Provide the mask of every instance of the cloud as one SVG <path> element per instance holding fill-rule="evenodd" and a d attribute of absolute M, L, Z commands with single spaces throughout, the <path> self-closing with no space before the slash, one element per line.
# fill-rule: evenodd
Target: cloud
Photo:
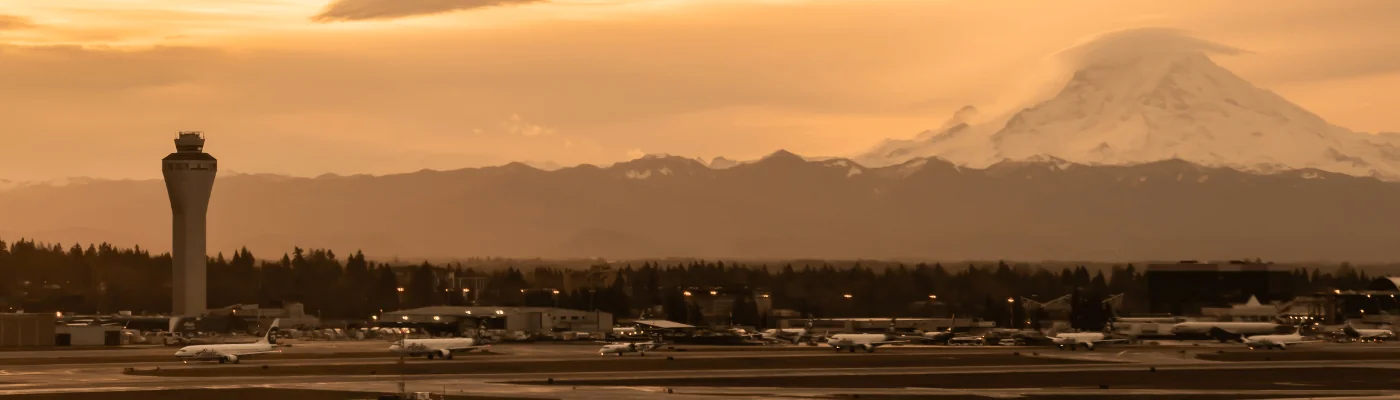
<path fill-rule="evenodd" d="M 1154 27 L 1146 27 L 1114 31 L 1092 36 L 1081 41 L 1075 45 L 1058 52 L 1056 56 L 1069 58 L 1080 66 L 1109 63 L 1140 58 L 1148 54 L 1186 54 L 1209 53 L 1229 55 L 1236 55 L 1246 53 L 1246 51 L 1233 47 L 1197 38 L 1184 30 L 1172 28 Z"/>
<path fill-rule="evenodd" d="M 385 20 L 416 16 L 429 15 L 484 8 L 547 2 L 547 0 L 335 0 L 330 3 L 318 14 L 312 17 L 312 21 L 323 22 L 376 20 Z"/>
<path fill-rule="evenodd" d="M 545 127 L 525 121 L 517 114 L 512 114 L 508 120 L 503 124 L 505 128 L 510 134 L 528 137 L 533 137 L 538 136 L 549 135 L 553 133 L 553 129 Z"/>
<path fill-rule="evenodd" d="M 626 153 L 627 159 L 632 160 L 641 158 L 645 156 L 645 154 L 642 150 L 634 148 L 634 149 L 630 150 Z"/>
<path fill-rule="evenodd" d="M 7 15 L 0 15 L 0 30 L 13 30 L 33 28 L 36 27 L 32 20 L 26 17 Z"/>

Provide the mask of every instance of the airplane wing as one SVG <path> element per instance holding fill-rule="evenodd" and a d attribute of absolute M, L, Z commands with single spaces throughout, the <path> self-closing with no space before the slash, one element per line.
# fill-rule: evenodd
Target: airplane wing
<path fill-rule="evenodd" d="M 879 345 L 900 344 L 907 344 L 911 342 L 907 341 L 881 341 L 879 342 L 873 342 L 869 344 L 872 345 Z"/>
<path fill-rule="evenodd" d="M 471 346 L 456 346 L 446 347 L 447 350 L 452 351 L 467 351 L 477 349 L 490 347 L 490 345 L 473 345 Z"/>

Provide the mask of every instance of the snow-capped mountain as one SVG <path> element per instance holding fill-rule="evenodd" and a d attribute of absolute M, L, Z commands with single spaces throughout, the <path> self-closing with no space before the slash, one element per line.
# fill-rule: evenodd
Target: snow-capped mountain
<path fill-rule="evenodd" d="M 940 157 L 962 166 L 981 168 L 1006 160 L 1021 160 L 1045 156 L 1087 165 L 1127 165 L 1173 159 L 1254 172 L 1312 168 L 1357 176 L 1371 176 L 1400 181 L 1400 135 L 1370 135 L 1338 127 L 1274 93 L 1256 86 L 1210 60 L 1211 54 L 1236 54 L 1240 51 L 1189 37 L 1173 30 L 1145 29 L 1110 33 L 1060 53 L 1077 67 L 1057 95 L 1037 105 L 978 124 L 967 124 L 969 107 L 961 110 L 939 129 L 922 133 L 912 140 L 889 140 L 856 159 L 867 166 L 891 165 L 922 157 Z"/>

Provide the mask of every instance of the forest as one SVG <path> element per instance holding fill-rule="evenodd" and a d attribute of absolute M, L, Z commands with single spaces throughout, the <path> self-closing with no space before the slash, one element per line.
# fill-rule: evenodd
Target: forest
<path fill-rule="evenodd" d="M 734 297 L 732 321 L 742 325 L 765 325 L 766 316 L 756 315 L 751 300 L 766 294 L 774 309 L 789 309 L 808 317 L 912 317 L 940 313 L 994 320 L 1021 321 L 1025 311 L 1019 302 L 1008 308 L 1006 298 L 1046 301 L 1074 293 L 1075 301 L 1089 304 L 1112 295 L 1123 294 L 1122 309 L 1089 311 L 1129 315 L 1144 311 L 1147 286 L 1142 267 L 1131 264 L 1115 265 L 1093 271 L 1081 265 L 1053 269 L 1025 263 L 896 264 L 892 263 L 836 265 L 815 261 L 758 264 L 704 260 L 617 262 L 600 263 L 582 268 L 567 268 L 542 260 L 497 260 L 500 266 L 490 268 L 458 262 L 432 264 L 369 260 L 359 251 L 343 257 L 330 250 L 297 248 L 274 259 L 259 258 L 245 248 L 211 257 L 208 266 L 208 301 L 211 309 L 240 303 L 274 306 L 291 301 L 303 303 L 307 312 L 329 320 L 365 320 L 379 312 L 435 305 L 555 306 L 606 311 L 621 317 L 642 316 L 697 323 L 696 306 L 685 301 L 685 291 Z M 118 248 L 109 244 L 68 245 L 22 240 L 11 243 L 0 241 L 0 303 L 12 310 L 98 314 L 130 311 L 138 315 L 170 312 L 171 257 L 138 248 Z M 1364 272 L 1343 263 L 1339 266 L 1295 267 L 1288 283 L 1294 293 L 1366 288 L 1370 280 Z M 486 283 L 484 290 L 466 295 L 456 278 L 478 277 Z"/>

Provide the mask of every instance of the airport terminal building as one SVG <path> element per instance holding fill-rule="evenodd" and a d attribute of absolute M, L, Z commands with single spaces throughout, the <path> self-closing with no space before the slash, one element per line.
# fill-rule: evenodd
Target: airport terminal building
<path fill-rule="evenodd" d="M 374 318 L 377 326 L 386 327 L 406 327 L 422 329 L 437 335 L 449 335 L 470 336 L 480 330 L 513 332 L 520 332 L 526 335 L 551 335 L 564 332 L 584 332 L 601 335 L 611 331 L 614 323 L 612 314 L 599 311 L 585 311 L 559 308 L 533 307 L 457 306 L 434 306 L 382 313 Z"/>

